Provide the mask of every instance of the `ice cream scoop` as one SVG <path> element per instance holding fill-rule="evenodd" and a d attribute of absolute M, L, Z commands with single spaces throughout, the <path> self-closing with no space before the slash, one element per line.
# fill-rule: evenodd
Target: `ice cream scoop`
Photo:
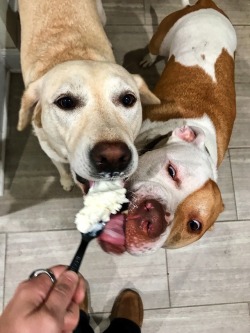
<path fill-rule="evenodd" d="M 88 193 L 84 198 L 84 206 L 76 215 L 75 223 L 82 236 L 81 242 L 77 251 L 68 269 L 77 272 L 79 270 L 83 256 L 90 241 L 100 235 L 110 218 L 110 215 L 115 213 L 121 210 L 123 204 L 128 203 L 128 200 L 125 195 L 126 191 L 121 180 L 117 180 L 113 181 L 103 181 L 95 182 L 91 187 Z"/>

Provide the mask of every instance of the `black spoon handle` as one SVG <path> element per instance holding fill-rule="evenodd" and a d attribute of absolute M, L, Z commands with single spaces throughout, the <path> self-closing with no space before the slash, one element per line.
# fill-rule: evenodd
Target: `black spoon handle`
<path fill-rule="evenodd" d="M 74 272 L 78 273 L 81 263 L 87 247 L 91 239 L 86 239 L 86 238 L 82 236 L 81 242 L 78 248 L 74 257 L 71 262 L 71 263 L 68 268 L 68 270 L 74 271 Z"/>
<path fill-rule="evenodd" d="M 74 272 L 78 273 L 83 257 L 86 251 L 86 249 L 90 241 L 94 239 L 100 235 L 104 229 L 105 223 L 102 223 L 101 229 L 100 229 L 97 231 L 91 231 L 87 233 L 81 233 L 81 242 L 72 261 L 68 268 L 68 270 L 74 271 Z"/>

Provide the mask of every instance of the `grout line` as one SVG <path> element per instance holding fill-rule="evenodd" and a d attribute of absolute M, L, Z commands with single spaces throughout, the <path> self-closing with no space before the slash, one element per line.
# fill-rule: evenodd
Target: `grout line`
<path fill-rule="evenodd" d="M 234 223 L 236 219 L 232 220 L 233 219 L 229 220 L 217 220 L 216 223 Z M 245 218 L 243 218 L 241 219 L 237 219 L 237 222 L 250 222 L 250 219 L 248 218 L 243 219 Z"/>
<path fill-rule="evenodd" d="M 169 307 L 173 307 L 171 305 L 171 296 L 170 287 L 169 274 L 168 259 L 167 249 L 165 249 L 166 266 L 167 279 L 168 285 L 168 291 L 169 303 Z"/>
<path fill-rule="evenodd" d="M 239 146 L 235 146 L 231 147 L 228 147 L 228 149 L 233 150 L 241 150 L 248 149 L 246 150 L 250 149 L 250 146 L 243 146 L 245 147 Z"/>
<path fill-rule="evenodd" d="M 67 231 L 77 231 L 79 232 L 76 227 L 75 228 L 61 229 L 51 229 L 35 230 L 31 230 L 21 231 L 23 230 L 15 231 L 0 231 L 0 234 L 4 234 L 6 233 L 13 234 L 30 233 L 37 233 L 50 232 Z"/>
<path fill-rule="evenodd" d="M 208 307 L 220 306 L 227 305 L 235 305 L 244 304 L 248 305 L 249 311 L 250 313 L 250 303 L 247 301 L 239 301 L 235 302 L 214 303 L 212 304 L 210 303 L 206 304 L 202 304 L 186 305 L 174 306 L 168 307 L 164 307 L 149 309 L 145 309 L 146 311 L 150 311 L 166 309 L 174 309 L 191 308 Z"/>
<path fill-rule="evenodd" d="M 228 149 L 229 160 L 230 168 L 231 175 L 232 181 L 233 193 L 235 205 L 235 209 L 236 213 L 237 221 L 239 221 L 238 209 L 237 208 L 237 203 L 235 191 L 234 178 L 232 168 L 231 157 L 230 153 L 230 149 Z"/>
<path fill-rule="evenodd" d="M 239 305 L 244 304 L 248 305 L 249 309 L 249 313 L 250 311 L 250 303 L 249 303 L 246 301 L 239 302 L 241 301 L 237 302 L 228 302 L 224 303 L 208 304 L 195 305 L 179 306 L 165 307 L 152 308 L 144 309 L 144 312 L 148 312 L 152 311 L 163 310 L 182 309 L 194 308 L 205 307 L 223 306 L 226 305 Z M 110 312 L 108 311 L 100 312 L 91 312 L 91 316 L 101 314 L 110 314 Z"/>

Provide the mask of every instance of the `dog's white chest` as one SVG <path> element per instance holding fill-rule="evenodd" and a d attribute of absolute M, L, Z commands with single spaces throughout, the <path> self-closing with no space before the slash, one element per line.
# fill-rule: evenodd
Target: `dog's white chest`
<path fill-rule="evenodd" d="M 229 54 L 233 57 L 237 44 L 235 31 L 231 23 L 226 17 L 215 10 L 211 9 L 202 9 L 188 14 L 179 19 L 168 32 L 163 41 L 160 48 L 160 54 L 166 56 L 166 53 L 170 58 L 173 54 L 175 56 L 175 60 L 185 66 L 199 66 L 216 82 L 215 71 L 215 63 L 221 53 L 223 48 L 227 50 Z"/>

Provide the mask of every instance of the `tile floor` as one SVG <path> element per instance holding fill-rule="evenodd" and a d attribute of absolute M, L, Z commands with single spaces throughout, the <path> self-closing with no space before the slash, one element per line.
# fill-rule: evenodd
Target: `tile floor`
<path fill-rule="evenodd" d="M 105 254 L 94 241 L 88 249 L 81 271 L 89 282 L 93 323 L 98 333 L 108 324 L 107 318 L 115 297 L 121 288 L 130 287 L 138 289 L 142 297 L 145 308 L 145 317 L 142 333 L 204 333 L 245 333 L 250 332 L 249 304 L 250 298 L 250 110 L 250 0 L 217 0 L 217 4 L 226 11 L 235 26 L 238 37 L 238 46 L 236 61 L 237 117 L 227 155 L 219 172 L 219 183 L 225 204 L 225 210 L 217 222 L 213 231 L 209 232 L 199 241 L 185 248 L 177 250 L 160 250 L 153 255 L 144 257 L 134 257 L 127 255 L 117 257 Z M 9 101 L 9 132 L 7 146 L 5 189 L 4 196 L 0 198 L 0 311 L 9 300 L 18 282 L 27 277 L 28 273 L 37 267 L 46 267 L 59 263 L 68 264 L 80 239 L 73 223 L 74 215 L 82 205 L 81 193 L 76 188 L 70 193 L 64 192 L 59 185 L 57 173 L 49 160 L 41 150 L 36 139 L 29 129 L 22 133 L 16 132 L 17 114 L 23 88 L 21 74 L 12 74 Z M 152 88 L 164 66 L 162 62 L 149 69 L 143 70 L 138 67 L 138 62 L 145 53 L 145 47 L 157 24 L 167 14 L 180 8 L 180 1 L 172 0 L 104 0 L 108 21 L 106 31 L 113 45 L 117 61 L 132 72 L 141 74 Z"/>

